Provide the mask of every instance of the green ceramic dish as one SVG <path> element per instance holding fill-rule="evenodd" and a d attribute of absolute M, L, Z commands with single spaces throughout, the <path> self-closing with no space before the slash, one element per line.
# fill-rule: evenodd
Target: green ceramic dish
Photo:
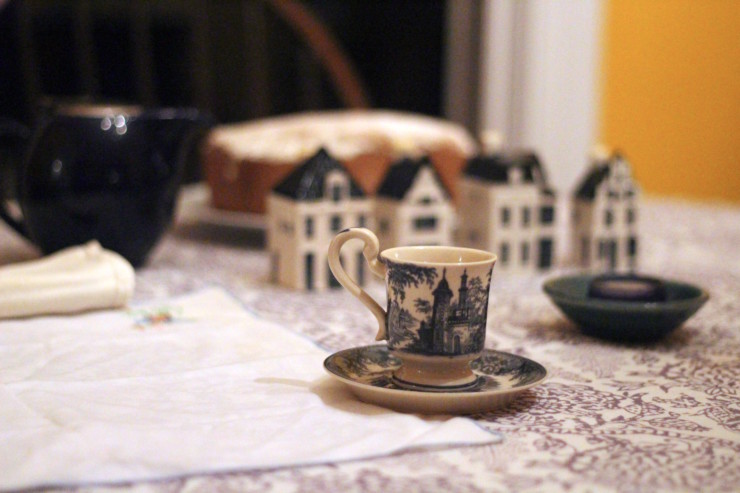
<path fill-rule="evenodd" d="M 543 286 L 545 292 L 555 304 L 567 317 L 580 326 L 583 332 L 596 337 L 620 341 L 650 341 L 664 336 L 674 330 L 699 310 L 709 297 L 708 293 L 699 287 L 685 283 L 668 280 L 663 280 L 666 291 L 666 301 L 650 302 L 621 301 L 590 298 L 587 294 L 590 283 L 597 276 L 591 275 L 570 275 L 547 280 Z"/>

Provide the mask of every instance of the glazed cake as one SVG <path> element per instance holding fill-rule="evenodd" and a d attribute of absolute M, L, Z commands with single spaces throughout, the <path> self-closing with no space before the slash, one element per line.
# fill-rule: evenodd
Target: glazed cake
<path fill-rule="evenodd" d="M 413 114 L 389 111 L 348 110 L 342 111 L 306 113 L 277 117 L 246 123 L 220 126 L 214 129 L 205 143 L 204 162 L 204 174 L 211 190 L 212 206 L 221 209 L 264 214 L 268 192 L 299 164 L 322 148 L 342 162 L 366 193 L 373 194 L 391 163 L 404 156 L 415 157 L 428 154 L 443 181 L 454 197 L 457 178 L 467 159 L 477 151 L 475 141 L 463 127 L 440 119 Z"/>

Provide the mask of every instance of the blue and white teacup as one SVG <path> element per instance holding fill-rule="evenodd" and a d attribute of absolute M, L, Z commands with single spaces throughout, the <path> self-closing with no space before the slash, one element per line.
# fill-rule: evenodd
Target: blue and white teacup
<path fill-rule="evenodd" d="M 489 290 L 496 255 L 485 251 L 467 248 L 440 246 L 415 246 L 391 248 L 379 253 L 379 242 L 374 233 L 364 228 L 352 228 L 340 232 L 331 242 L 328 255 L 329 266 L 337 280 L 371 310 L 379 324 L 376 340 L 387 340 L 390 352 L 401 360 L 401 367 L 393 373 L 394 383 L 405 388 L 438 391 L 463 390 L 475 385 L 477 379 L 469 364 L 480 355 L 484 348 Z M 387 309 L 384 309 L 347 275 L 340 262 L 340 251 L 344 242 L 356 238 L 364 242 L 363 253 L 373 273 L 386 281 Z"/>

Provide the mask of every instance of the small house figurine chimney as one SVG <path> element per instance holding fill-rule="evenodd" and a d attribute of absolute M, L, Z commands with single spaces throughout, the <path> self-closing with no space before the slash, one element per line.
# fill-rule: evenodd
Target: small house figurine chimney
<path fill-rule="evenodd" d="M 485 130 L 480 134 L 480 139 L 482 150 L 482 154 L 487 155 L 492 155 L 500 153 L 503 147 L 503 136 L 500 131 L 492 130 Z"/>
<path fill-rule="evenodd" d="M 523 172 L 521 168 L 512 166 L 508 170 L 508 183 L 513 185 L 517 185 L 522 183 Z"/>

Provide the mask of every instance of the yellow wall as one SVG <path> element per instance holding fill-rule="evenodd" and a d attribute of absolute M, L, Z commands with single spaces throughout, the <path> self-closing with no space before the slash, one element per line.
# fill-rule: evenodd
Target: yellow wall
<path fill-rule="evenodd" d="M 609 0 L 606 4 L 601 137 L 606 146 L 620 148 L 631 161 L 636 178 L 646 193 L 704 199 L 721 199 L 740 202 L 740 0 Z"/>

